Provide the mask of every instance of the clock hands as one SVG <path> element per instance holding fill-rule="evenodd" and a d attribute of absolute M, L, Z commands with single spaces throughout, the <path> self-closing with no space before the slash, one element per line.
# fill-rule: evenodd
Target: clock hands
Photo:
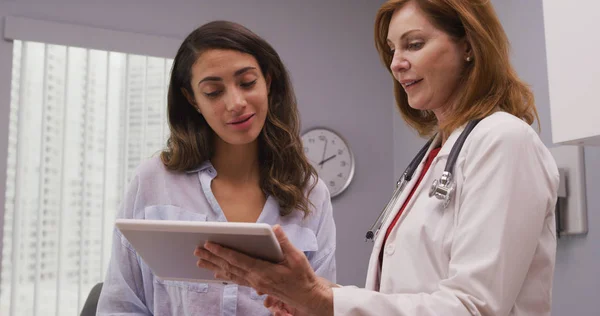
<path fill-rule="evenodd" d="M 331 156 L 326 159 L 325 159 L 320 162 L 319 162 L 318 166 L 319 165 L 322 167 L 324 163 L 325 163 L 330 160 L 336 157 L 337 155 L 335 155 L 335 154 Z"/>
<path fill-rule="evenodd" d="M 325 137 L 323 137 L 325 142 L 324 147 L 323 153 L 322 156 L 322 162 L 318 164 L 321 166 L 322 169 L 322 163 L 325 159 L 325 157 L 328 141 Z"/>
<path fill-rule="evenodd" d="M 302 140 L 305 146 L 303 150 L 310 163 L 320 174 L 330 191 L 332 197 L 337 195 L 345 189 L 353 178 L 353 169 L 354 167 L 353 156 L 349 146 L 339 134 L 326 128 L 315 128 L 302 133 Z M 328 170 L 323 166 L 333 160 L 328 166 L 328 168 L 332 167 L 334 169 Z M 331 146 L 328 145 L 331 141 Z"/>
<path fill-rule="evenodd" d="M 324 161 L 327 147 L 328 141 L 325 137 L 324 141 L 325 140 L 324 148 L 322 156 L 322 162 Z M 318 164 L 321 165 L 322 168 L 322 163 L 320 163 Z"/>

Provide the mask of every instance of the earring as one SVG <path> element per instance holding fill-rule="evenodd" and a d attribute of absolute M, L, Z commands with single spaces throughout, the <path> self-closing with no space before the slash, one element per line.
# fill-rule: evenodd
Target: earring
<path fill-rule="evenodd" d="M 470 62 L 471 60 L 471 56 L 467 56 L 466 59 L 467 62 Z"/>

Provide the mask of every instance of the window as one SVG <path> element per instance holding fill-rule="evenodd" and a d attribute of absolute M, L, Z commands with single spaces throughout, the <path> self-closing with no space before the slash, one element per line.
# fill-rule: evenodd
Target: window
<path fill-rule="evenodd" d="M 0 315 L 78 315 L 92 286 L 103 280 L 110 254 L 114 217 L 134 169 L 141 161 L 154 155 L 164 148 L 168 133 L 166 118 L 166 98 L 168 79 L 172 63 L 170 59 L 14 40 L 6 188 L 6 197 L 0 290 Z"/>

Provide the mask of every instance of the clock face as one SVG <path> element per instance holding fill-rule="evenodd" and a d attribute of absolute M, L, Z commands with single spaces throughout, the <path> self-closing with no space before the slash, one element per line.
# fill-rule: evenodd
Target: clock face
<path fill-rule="evenodd" d="M 347 143 L 341 136 L 330 130 L 323 128 L 316 128 L 303 133 L 302 138 L 304 152 L 309 161 L 316 170 L 319 176 L 326 184 L 330 192 L 331 197 L 338 195 L 347 188 L 351 181 L 354 173 L 354 157 Z"/>

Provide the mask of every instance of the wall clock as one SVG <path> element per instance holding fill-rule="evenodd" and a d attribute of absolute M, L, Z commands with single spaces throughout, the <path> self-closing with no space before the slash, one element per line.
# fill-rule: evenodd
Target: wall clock
<path fill-rule="evenodd" d="M 340 135 L 332 130 L 327 128 L 318 127 L 308 130 L 302 134 L 303 150 L 309 161 L 316 170 L 319 176 L 327 186 L 330 192 L 332 198 L 343 192 L 349 185 L 354 175 L 355 163 L 353 154 L 346 140 Z"/>

